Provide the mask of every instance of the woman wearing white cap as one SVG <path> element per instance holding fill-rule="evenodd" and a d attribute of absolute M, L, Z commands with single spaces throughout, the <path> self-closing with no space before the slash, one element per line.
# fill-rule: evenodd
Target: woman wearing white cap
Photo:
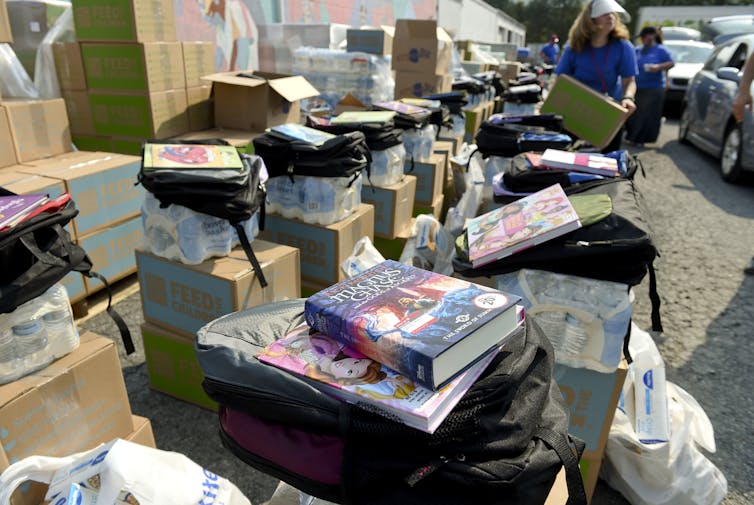
<path fill-rule="evenodd" d="M 555 71 L 556 74 L 566 74 L 571 76 L 595 90 L 611 97 L 623 105 L 631 115 L 636 110 L 635 99 L 636 88 L 635 77 L 638 73 L 634 48 L 629 39 L 629 32 L 619 17 L 619 14 L 630 20 L 628 13 L 614 0 L 593 0 L 585 5 L 569 31 L 569 39 Z M 608 152 L 619 149 L 623 132 L 622 127 L 602 152 Z"/>

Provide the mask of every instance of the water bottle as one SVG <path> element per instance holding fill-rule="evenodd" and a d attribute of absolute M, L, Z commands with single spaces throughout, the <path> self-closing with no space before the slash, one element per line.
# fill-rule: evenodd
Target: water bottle
<path fill-rule="evenodd" d="M 588 337 L 585 330 L 577 317 L 569 313 L 566 313 L 565 320 L 564 339 L 563 350 L 565 354 L 573 356 L 578 356 L 582 351 L 588 342 Z"/>
<path fill-rule="evenodd" d="M 17 324 L 12 327 L 13 338 L 15 339 L 18 347 L 18 353 L 24 362 L 24 374 L 30 373 L 46 366 L 53 361 L 53 357 L 48 347 L 48 340 L 46 331 L 43 321 L 37 318 L 34 318 Z"/>
<path fill-rule="evenodd" d="M 2 328 L 0 331 L 0 384 L 8 383 L 20 377 L 23 371 L 23 364 L 18 355 L 16 342 L 11 328 Z"/>
<path fill-rule="evenodd" d="M 49 312 L 43 315 L 43 319 L 46 329 L 51 353 L 54 359 L 60 358 L 74 350 L 79 345 L 79 333 L 73 320 L 71 312 L 69 308 L 61 308 Z"/>

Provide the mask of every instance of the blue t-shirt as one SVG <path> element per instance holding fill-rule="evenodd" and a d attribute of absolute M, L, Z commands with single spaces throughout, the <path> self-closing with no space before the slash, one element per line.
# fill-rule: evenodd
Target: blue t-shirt
<path fill-rule="evenodd" d="M 542 47 L 541 51 L 546 57 L 548 61 L 544 62 L 549 64 L 553 64 L 557 63 L 560 50 L 558 44 L 549 44 L 549 43 Z"/>
<path fill-rule="evenodd" d="M 636 81 L 638 88 L 664 88 L 665 84 L 665 72 L 661 71 L 652 73 L 644 71 L 644 65 L 651 64 L 665 63 L 673 59 L 666 47 L 660 44 L 656 44 L 648 48 L 640 47 L 636 47 L 636 55 L 639 72 Z"/>
<path fill-rule="evenodd" d="M 617 100 L 621 99 L 622 93 L 621 78 L 635 77 L 638 73 L 634 46 L 629 41 L 622 39 L 612 39 L 603 47 L 593 48 L 589 44 L 580 52 L 576 52 L 567 44 L 554 73 L 569 75 L 600 93 L 605 93 Z"/>

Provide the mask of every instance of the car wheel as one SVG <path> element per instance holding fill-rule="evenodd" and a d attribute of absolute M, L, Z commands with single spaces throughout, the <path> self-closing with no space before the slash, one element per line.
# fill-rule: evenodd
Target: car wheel
<path fill-rule="evenodd" d="M 742 138 L 740 125 L 733 125 L 726 134 L 721 155 L 721 177 L 727 182 L 736 182 L 740 179 L 742 171 L 741 164 L 741 142 Z"/>
<path fill-rule="evenodd" d="M 682 110 L 680 119 L 679 124 L 679 142 L 684 144 L 689 145 L 690 143 L 688 139 L 688 133 L 690 121 L 690 114 L 689 109 L 686 105 L 682 105 Z"/>

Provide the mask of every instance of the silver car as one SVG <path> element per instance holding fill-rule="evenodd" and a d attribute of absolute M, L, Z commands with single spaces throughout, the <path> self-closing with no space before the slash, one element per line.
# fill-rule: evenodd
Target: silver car
<path fill-rule="evenodd" d="M 665 97 L 665 104 L 679 106 L 683 100 L 684 95 L 689 83 L 696 73 L 703 67 L 714 47 L 711 43 L 686 40 L 666 40 L 663 44 L 669 51 L 675 63 L 674 67 L 667 71 L 667 87 Z"/>
<path fill-rule="evenodd" d="M 679 126 L 679 140 L 684 143 L 690 143 L 721 160 L 721 174 L 723 179 L 729 182 L 739 181 L 744 171 L 754 171 L 754 116 L 750 108 L 746 110 L 742 124 L 737 123 L 732 115 L 732 102 L 737 92 L 743 66 L 747 58 L 754 50 L 754 34 L 735 37 L 716 47 L 703 67 L 692 79 L 685 94 Z"/>

